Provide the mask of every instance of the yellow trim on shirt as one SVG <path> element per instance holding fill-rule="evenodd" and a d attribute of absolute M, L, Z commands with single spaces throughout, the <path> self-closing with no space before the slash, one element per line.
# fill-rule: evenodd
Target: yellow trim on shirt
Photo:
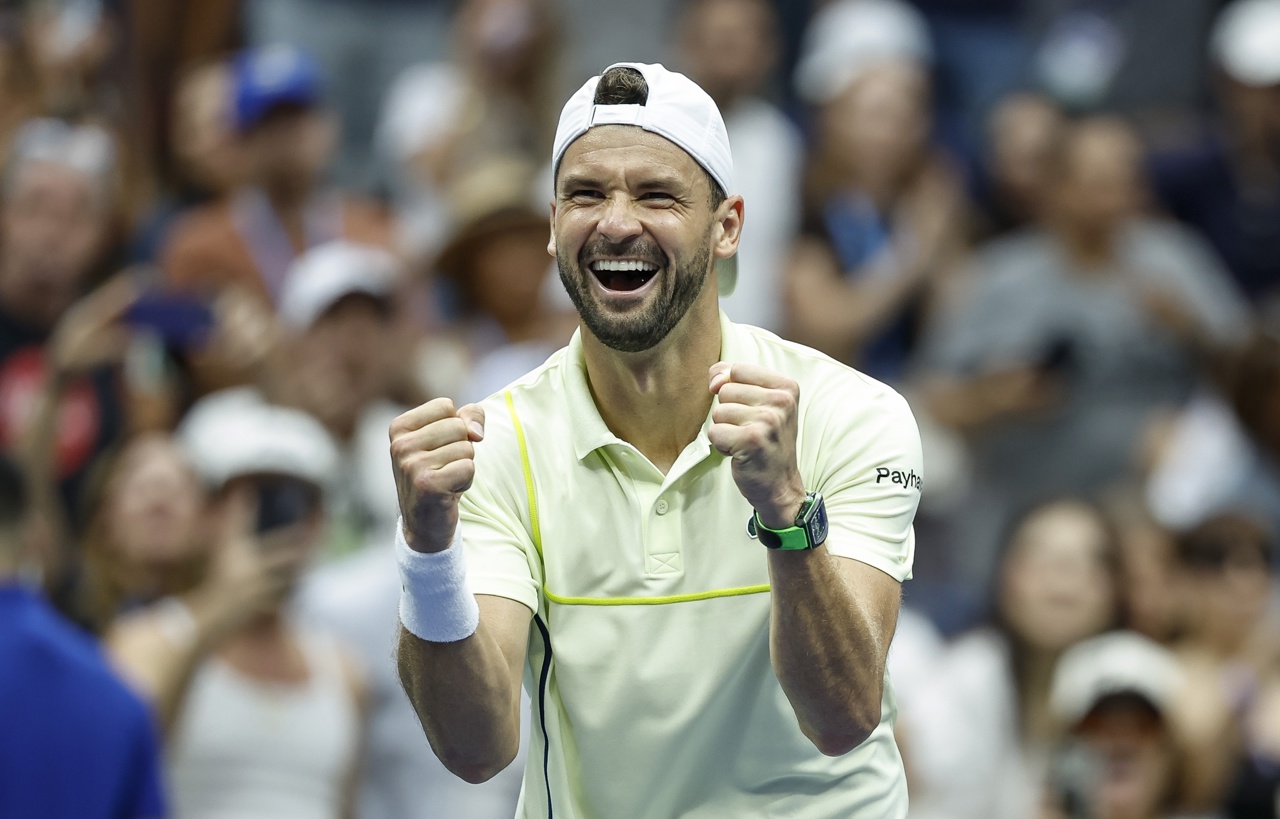
<path fill-rule="evenodd" d="M 693 602 L 710 599 L 764 593 L 770 591 L 770 584 L 712 590 L 711 591 L 652 597 L 574 597 L 557 595 L 546 588 L 544 571 L 543 593 L 549 601 L 562 605 L 585 606 L 643 606 Z M 525 434 L 514 404 L 512 393 L 506 390 L 504 398 L 512 420 L 519 448 L 524 481 L 530 510 L 531 535 L 539 557 L 543 559 L 543 550 L 535 487 Z"/>
<path fill-rule="evenodd" d="M 544 588 L 544 593 L 549 601 L 564 605 L 591 606 L 636 606 L 659 605 L 699 601 L 716 598 L 739 596 L 770 592 L 770 584 L 761 585 L 713 590 L 709 591 L 656 597 L 564 597 L 555 594 Z"/>

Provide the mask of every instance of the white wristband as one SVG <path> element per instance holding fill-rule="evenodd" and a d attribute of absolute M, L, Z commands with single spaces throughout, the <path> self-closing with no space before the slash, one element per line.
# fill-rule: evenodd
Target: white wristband
<path fill-rule="evenodd" d="M 466 638 L 477 631 L 479 623 L 479 607 L 466 582 L 465 564 L 460 526 L 456 531 L 451 545 L 442 551 L 431 553 L 416 552 L 405 541 L 402 518 L 396 525 L 396 553 L 402 585 L 399 608 L 400 621 L 408 631 L 423 640 L 431 642 L 455 642 Z"/>

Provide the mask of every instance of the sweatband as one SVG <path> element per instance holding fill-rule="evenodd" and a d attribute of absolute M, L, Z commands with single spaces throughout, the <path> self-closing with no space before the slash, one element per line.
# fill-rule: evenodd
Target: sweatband
<path fill-rule="evenodd" d="M 451 545 L 440 552 L 428 553 L 415 551 L 406 542 L 401 518 L 396 524 L 396 555 L 400 573 L 402 589 L 399 606 L 400 621 L 408 631 L 423 640 L 431 642 L 455 642 L 466 638 L 477 631 L 479 623 L 479 607 L 467 585 L 461 533 L 458 526 Z"/>

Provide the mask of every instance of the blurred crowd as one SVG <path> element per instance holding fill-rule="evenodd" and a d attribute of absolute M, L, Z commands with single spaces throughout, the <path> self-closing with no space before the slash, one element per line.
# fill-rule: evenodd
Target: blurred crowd
<path fill-rule="evenodd" d="M 436 396 L 478 401 L 539 364 L 573 333 L 577 320 L 547 253 L 551 140 L 560 104 L 584 80 L 616 60 L 661 61 L 700 82 L 724 112 L 747 214 L 738 285 L 726 314 L 816 348 L 900 389 L 917 415 L 926 461 L 916 560 L 890 662 L 913 809 L 919 819 L 1249 819 L 1280 816 L 1280 621 L 1274 559 L 1280 525 L 1280 0 L 660 0 L 32 0 L 0 4 L 0 705 L 0 784 L 0 814 L 156 817 L 511 817 L 524 762 L 478 787 L 451 778 L 435 760 L 402 693 L 392 658 L 399 587 L 391 545 L 397 510 L 385 435 L 397 413 Z M 78 790 L 38 766 L 39 750 L 81 763 Z M 70 801 L 110 793 L 116 813 Z"/>

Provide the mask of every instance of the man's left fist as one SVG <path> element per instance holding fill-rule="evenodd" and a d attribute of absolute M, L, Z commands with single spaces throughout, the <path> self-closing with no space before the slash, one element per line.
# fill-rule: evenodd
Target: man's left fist
<path fill-rule="evenodd" d="M 720 399 L 712 411 L 712 424 L 708 431 L 709 440 L 718 451 L 732 459 L 733 476 L 740 491 L 760 516 L 761 522 L 770 529 L 782 529 L 792 526 L 804 500 L 806 491 L 798 470 L 796 452 L 799 387 L 796 381 L 757 365 L 719 362 L 710 367 L 710 391 Z"/>

